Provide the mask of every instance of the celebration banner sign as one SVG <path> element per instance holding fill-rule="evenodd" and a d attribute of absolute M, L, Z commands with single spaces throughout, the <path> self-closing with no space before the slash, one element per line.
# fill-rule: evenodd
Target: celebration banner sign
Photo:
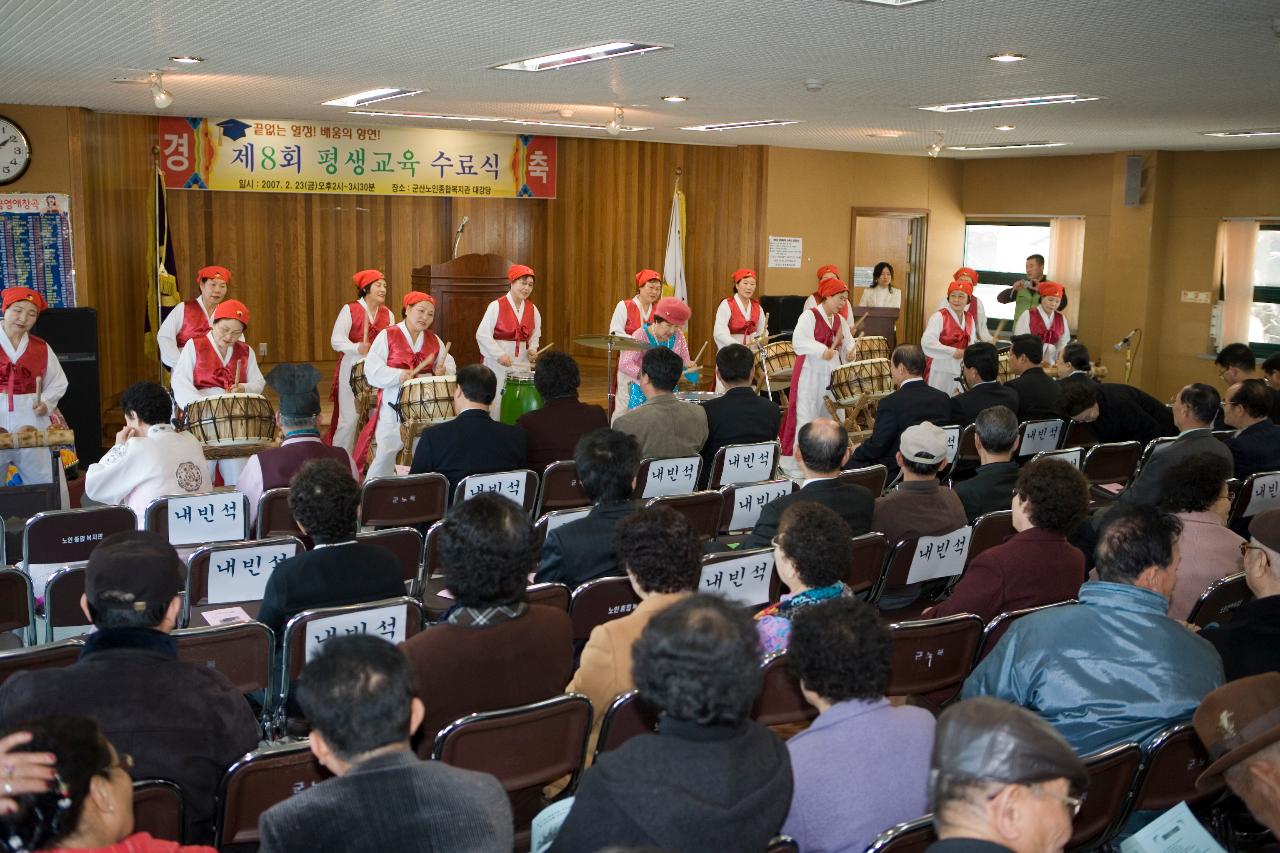
<path fill-rule="evenodd" d="M 333 124 L 325 122 L 162 117 L 159 124 L 159 144 L 166 187 L 177 189 L 315 193 L 552 198 L 556 196 L 556 137 L 433 129 Z"/>

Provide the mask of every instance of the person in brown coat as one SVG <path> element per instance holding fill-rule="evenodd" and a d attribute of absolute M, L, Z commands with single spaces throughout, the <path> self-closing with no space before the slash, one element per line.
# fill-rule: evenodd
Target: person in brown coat
<path fill-rule="evenodd" d="M 553 462 L 573 459 L 575 447 L 581 438 L 592 431 L 608 427 L 608 419 L 603 408 L 579 401 L 580 370 L 577 362 L 565 352 L 552 350 L 538 357 L 534 374 L 534 384 L 543 401 L 541 408 L 525 413 L 518 418 L 516 425 L 525 430 L 527 441 L 527 466 L 540 474 Z"/>
<path fill-rule="evenodd" d="M 525 599 L 526 577 L 535 560 L 535 533 L 522 508 L 503 496 L 487 492 L 456 505 L 446 516 L 439 537 L 439 556 L 444 567 L 446 587 L 457 603 L 438 624 L 430 626 L 404 643 L 426 711 L 418 753 L 428 757 L 436 734 L 449 723 L 467 714 L 535 702 L 557 696 L 572 671 L 572 628 L 567 612 L 550 606 L 530 605 Z"/>

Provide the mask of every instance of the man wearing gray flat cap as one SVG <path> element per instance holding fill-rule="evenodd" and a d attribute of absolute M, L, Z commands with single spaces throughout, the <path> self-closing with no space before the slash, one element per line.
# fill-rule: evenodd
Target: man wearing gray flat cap
<path fill-rule="evenodd" d="M 1055 729 L 1032 712 L 998 699 L 981 697 L 954 704 L 938 718 L 931 761 L 930 794 L 938 840 L 927 849 L 932 853 L 1060 853 L 1072 835 L 1072 820 L 1079 810 L 1089 775 L 1082 761 Z"/>

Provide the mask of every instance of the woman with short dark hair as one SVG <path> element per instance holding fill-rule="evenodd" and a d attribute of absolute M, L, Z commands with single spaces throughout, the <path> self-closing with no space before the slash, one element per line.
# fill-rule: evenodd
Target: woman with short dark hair
<path fill-rule="evenodd" d="M 1179 540 L 1180 563 L 1178 569 L 1178 582 L 1170 597 L 1169 617 L 1185 621 L 1198 599 L 1214 581 L 1241 570 L 1242 560 L 1240 547 L 1246 540 L 1225 526 L 1232 508 L 1227 482 L 1232 472 L 1231 464 L 1225 459 L 1211 454 L 1195 454 L 1168 471 L 1161 482 L 1160 508 L 1175 515 L 1184 524 Z"/>

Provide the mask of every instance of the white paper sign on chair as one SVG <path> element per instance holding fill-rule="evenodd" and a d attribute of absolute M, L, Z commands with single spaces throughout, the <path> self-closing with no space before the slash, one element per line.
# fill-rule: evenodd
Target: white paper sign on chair
<path fill-rule="evenodd" d="M 749 606 L 762 604 L 769 601 L 770 581 L 773 571 L 773 557 L 771 552 L 759 552 L 738 558 L 715 562 L 703 566 L 697 588 L 698 592 L 721 594 L 734 602 Z"/>
<path fill-rule="evenodd" d="M 547 514 L 547 531 L 548 533 L 566 524 L 586 517 L 591 512 L 591 507 L 583 507 L 557 511 Z"/>
<path fill-rule="evenodd" d="M 1249 503 L 1245 512 L 1245 517 L 1251 517 L 1266 510 L 1280 507 L 1280 472 L 1269 472 L 1255 476 L 1249 496 Z"/>
<path fill-rule="evenodd" d="M 244 494 L 237 492 L 224 492 L 194 496 L 169 498 L 167 505 L 169 542 L 174 546 L 202 544 L 243 539 L 246 534 L 246 512 L 247 500 Z"/>
<path fill-rule="evenodd" d="M 922 537 L 918 539 L 914 554 L 908 574 L 907 583 L 912 584 L 934 579 L 958 575 L 963 571 L 973 528 L 965 526 L 942 536 Z"/>
<path fill-rule="evenodd" d="M 1029 422 L 1024 430 L 1020 447 L 1018 452 L 1020 456 L 1028 456 L 1043 451 L 1056 449 L 1063 426 L 1063 422 L 1057 419 Z"/>
<path fill-rule="evenodd" d="M 262 600 L 269 577 L 279 564 L 295 554 L 297 547 L 292 543 L 286 544 L 221 549 L 210 553 L 208 585 L 208 599 L 210 604 L 216 604 Z"/>
<path fill-rule="evenodd" d="M 946 463 L 953 463 L 957 454 L 960 434 L 961 430 L 960 426 L 941 426 L 946 435 L 947 445 Z"/>
<path fill-rule="evenodd" d="M 651 460 L 642 495 L 643 498 L 691 494 L 696 490 L 701 458 L 697 456 Z"/>
<path fill-rule="evenodd" d="M 522 471 L 489 474 L 473 475 L 466 478 L 466 483 L 463 499 L 467 500 L 485 492 L 490 492 L 503 495 L 523 507 L 525 499 L 526 474 Z"/>
<path fill-rule="evenodd" d="M 789 494 L 794 490 L 791 480 L 779 480 L 749 485 L 736 486 L 734 490 L 734 505 L 729 530 L 745 530 L 754 527 L 765 505 L 778 498 Z"/>
<path fill-rule="evenodd" d="M 355 611 L 312 621 L 307 624 L 305 652 L 308 661 L 318 653 L 325 642 L 336 637 L 363 634 L 379 636 L 395 644 L 403 642 L 405 638 L 405 605 L 397 604 L 386 607 Z"/>
<path fill-rule="evenodd" d="M 772 478 L 774 471 L 776 444 L 772 442 L 764 442 L 756 444 L 734 445 L 725 447 L 720 479 L 720 485 L 756 483 Z"/>

